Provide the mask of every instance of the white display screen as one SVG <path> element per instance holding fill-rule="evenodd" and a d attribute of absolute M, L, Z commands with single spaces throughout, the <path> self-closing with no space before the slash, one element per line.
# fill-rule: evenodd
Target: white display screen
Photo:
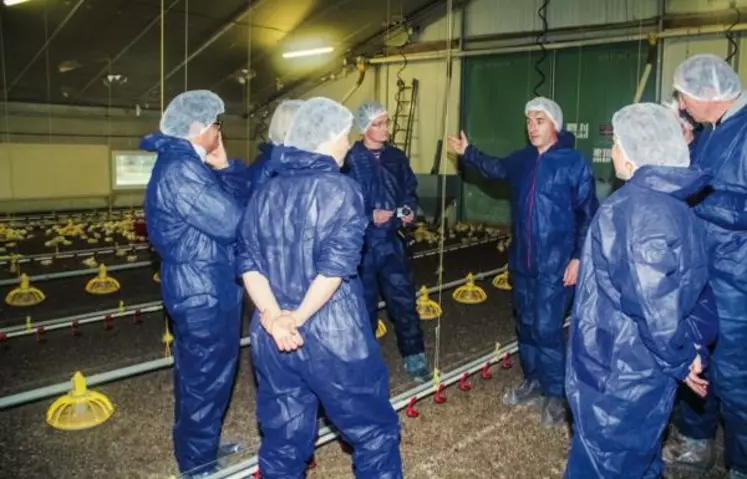
<path fill-rule="evenodd" d="M 113 185 L 114 189 L 145 189 L 150 178 L 152 170 L 156 160 L 156 154 L 142 151 L 119 151 L 117 152 L 112 152 L 113 168 Z"/>

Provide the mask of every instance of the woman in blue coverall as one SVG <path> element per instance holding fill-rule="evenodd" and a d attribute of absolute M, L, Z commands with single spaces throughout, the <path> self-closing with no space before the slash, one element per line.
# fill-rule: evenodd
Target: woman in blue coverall
<path fill-rule="evenodd" d="M 299 108 L 303 104 L 303 100 L 283 100 L 276 108 L 273 114 L 268 131 L 268 136 L 271 143 L 263 143 L 259 146 L 260 154 L 249 166 L 249 180 L 252 186 L 252 191 L 255 191 L 271 177 L 271 173 L 268 167 L 274 147 L 282 144 L 284 137 L 291 122 Z"/>
<path fill-rule="evenodd" d="M 504 403 L 511 406 L 533 402 L 541 398 L 541 422 L 546 428 L 566 423 L 566 407 L 564 397 L 564 369 L 565 346 L 563 325 L 578 272 L 581 249 L 590 221 L 598 206 L 594 180 L 590 166 L 581 154 L 573 149 L 574 136 L 562 129 L 563 115 L 559 105 L 550 99 L 539 97 L 528 102 L 525 111 L 529 145 L 503 159 L 488 156 L 469 144 L 465 135 L 448 139 L 450 149 L 459 154 L 464 165 L 478 169 L 487 178 L 508 180 L 511 191 L 512 240 L 509 252 L 509 270 L 512 282 L 520 360 L 525 380 L 504 396 Z"/>
<path fill-rule="evenodd" d="M 257 415 L 263 437 L 259 453 L 259 468 L 264 478 L 303 478 L 307 462 L 313 455 L 319 404 L 353 449 L 354 472 L 357 478 L 402 478 L 399 444 L 399 420 L 389 401 L 388 373 L 368 319 L 361 282 L 357 275 L 367 218 L 363 212 L 363 200 L 359 187 L 339 171 L 349 146 L 348 135 L 352 125 L 353 115 L 340 104 L 325 98 L 312 98 L 298 110 L 281 146 L 275 148 L 268 166 L 274 176 L 250 199 L 240 227 L 238 270 L 257 309 L 250 328 L 252 361 L 258 377 Z"/>
<path fill-rule="evenodd" d="M 222 143 L 219 117 L 224 111 L 223 101 L 211 91 L 198 90 L 186 92 L 174 98 L 165 111 L 160 123 L 161 134 L 152 134 L 142 139 L 141 148 L 159 153 L 147 187 L 144 207 L 149 238 L 161 259 L 160 275 L 163 301 L 172 321 L 175 335 L 174 354 L 174 372 L 175 420 L 173 435 L 175 456 L 181 473 L 197 477 L 215 472 L 218 457 L 237 450 L 236 444 L 219 445 L 221 426 L 233 385 L 238 357 L 243 293 L 235 277 L 234 248 L 244 203 L 249 194 L 246 166 L 239 160 L 228 161 Z"/>
<path fill-rule="evenodd" d="M 628 182 L 605 201 L 594 218 L 584 244 L 571 324 L 566 376 L 566 390 L 573 417 L 573 433 L 565 479 L 658 479 L 662 473 L 661 444 L 663 432 L 669 420 L 678 383 L 683 380 L 697 394 L 705 396 L 708 384 L 701 376 L 709 346 L 716 337 L 718 325 L 713 294 L 708 284 L 708 259 L 703 226 L 690 209 L 685 200 L 706 186 L 708 178 L 704 173 L 689 168 L 689 152 L 677 116 L 667 107 L 650 103 L 627 106 L 614 115 L 612 121 L 615 136 L 612 156 L 617 177 Z"/>

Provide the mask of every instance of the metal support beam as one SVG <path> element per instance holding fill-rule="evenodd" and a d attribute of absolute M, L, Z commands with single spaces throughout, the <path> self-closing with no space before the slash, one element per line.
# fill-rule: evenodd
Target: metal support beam
<path fill-rule="evenodd" d="M 302 88 L 308 84 L 311 84 L 310 88 L 314 88 L 320 82 L 314 79 L 311 83 L 307 80 L 300 80 L 293 83 L 270 97 L 259 105 L 252 109 L 249 113 L 253 114 L 294 91 L 295 89 Z M 420 20 L 434 14 L 435 9 L 444 7 L 445 3 L 443 0 L 434 0 L 409 15 L 404 21 L 406 23 L 415 23 Z M 364 40 L 353 48 L 359 51 L 375 41 L 384 38 L 387 33 L 387 29 L 385 28 Z M 323 68 L 308 76 L 318 75 L 320 77 L 327 73 L 334 71 L 339 71 L 339 68 Z M 341 61 L 344 56 L 338 55 L 332 60 L 330 60 L 330 64 L 335 61 Z M 459 6 L 466 2 L 455 2 Z M 217 83 L 219 85 L 225 78 Z"/>
<path fill-rule="evenodd" d="M 151 20 L 151 22 L 147 25 L 126 45 L 98 72 L 88 81 L 82 89 L 77 92 L 75 96 L 71 99 L 70 103 L 77 101 L 93 84 L 97 80 L 103 75 L 109 71 L 111 65 L 113 64 L 123 57 L 129 50 L 133 46 L 155 26 L 159 24 L 161 19 L 161 16 L 166 14 L 182 0 L 173 0 L 171 4 L 162 12 L 159 11 L 159 14 Z"/>
<path fill-rule="evenodd" d="M 19 83 L 22 78 L 34 64 L 38 59 L 49 47 L 53 41 L 79 9 L 86 0 L 78 0 L 77 4 L 70 10 L 64 19 L 50 36 L 46 40 L 42 47 L 37 52 L 6 89 L 5 96 Z"/>
<path fill-rule="evenodd" d="M 177 66 L 172 69 L 157 83 L 139 95 L 140 98 L 144 97 L 159 86 L 162 83 L 164 83 L 183 68 L 191 61 L 202 53 L 211 45 L 220 38 L 238 23 L 242 18 L 250 13 L 263 0 L 246 0 L 247 5 L 243 7 L 233 14 L 230 19 L 223 23 L 224 24 L 199 46 L 191 52 L 189 56 L 180 62 Z"/>

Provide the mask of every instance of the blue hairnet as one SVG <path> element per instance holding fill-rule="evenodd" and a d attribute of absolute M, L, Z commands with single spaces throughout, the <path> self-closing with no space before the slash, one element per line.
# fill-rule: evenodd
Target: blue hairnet
<path fill-rule="evenodd" d="M 688 58 L 675 69 L 673 85 L 674 89 L 696 100 L 705 101 L 724 101 L 733 100 L 741 94 L 742 88 L 740 78 L 734 70 L 726 61 L 712 54 L 699 54 Z"/>
<path fill-rule="evenodd" d="M 225 112 L 225 105 L 221 98 L 213 92 L 206 90 L 194 90 L 182 93 L 175 97 L 166 108 L 160 122 L 160 130 L 164 135 L 183 138 L 199 136 L 219 118 L 217 117 Z"/>
<path fill-rule="evenodd" d="M 287 130 L 299 108 L 303 105 L 304 101 L 302 100 L 285 100 L 278 105 L 273 114 L 269 127 L 268 135 L 271 142 L 276 145 L 282 144 Z"/>
<path fill-rule="evenodd" d="M 563 124 L 563 115 L 561 107 L 553 100 L 543 97 L 536 97 L 528 102 L 525 107 L 525 115 L 531 111 L 542 112 L 546 114 L 554 123 L 556 131 L 561 131 Z"/>
<path fill-rule="evenodd" d="M 299 108 L 289 127 L 284 140 L 284 145 L 311 152 L 315 152 L 322 145 L 349 133 L 353 122 L 353 115 L 349 110 L 339 103 L 330 99 L 322 97 L 316 97 L 308 100 Z"/>
<path fill-rule="evenodd" d="M 625 107 L 615 113 L 612 119 L 613 130 L 617 142 L 628 160 L 638 167 L 649 165 L 677 167 L 688 167 L 690 163 L 689 149 L 684 137 L 681 126 L 674 112 L 670 109 L 664 106 L 652 103 L 637 103 Z"/>
<path fill-rule="evenodd" d="M 375 119 L 387 113 L 386 109 L 382 104 L 372 101 L 360 105 L 357 114 L 357 123 L 361 133 L 365 133 Z"/>

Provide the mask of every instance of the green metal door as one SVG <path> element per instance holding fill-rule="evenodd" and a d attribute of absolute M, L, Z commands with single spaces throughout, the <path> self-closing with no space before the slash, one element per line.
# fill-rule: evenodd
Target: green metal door
<path fill-rule="evenodd" d="M 614 112 L 632 101 L 647 55 L 647 42 L 631 42 L 616 44 L 551 51 L 541 66 L 546 78 L 539 91 L 543 95 L 554 98 L 563 109 L 565 126 L 577 135 L 576 146 L 592 163 L 597 182 L 598 194 L 602 199 L 609 193 L 614 175 L 609 154 L 612 145 L 611 118 Z M 539 52 L 468 58 L 463 62 L 462 124 L 471 143 L 487 153 L 500 157 L 523 147 L 526 143 L 524 112 L 525 103 L 534 96 L 533 91 L 540 79 L 535 67 Z M 469 221 L 479 221 L 505 224 L 511 220 L 506 182 L 485 180 L 477 172 L 467 170 L 465 174 L 462 195 L 462 219 Z M 652 71 L 642 101 L 652 101 L 655 94 L 655 71 Z"/>

